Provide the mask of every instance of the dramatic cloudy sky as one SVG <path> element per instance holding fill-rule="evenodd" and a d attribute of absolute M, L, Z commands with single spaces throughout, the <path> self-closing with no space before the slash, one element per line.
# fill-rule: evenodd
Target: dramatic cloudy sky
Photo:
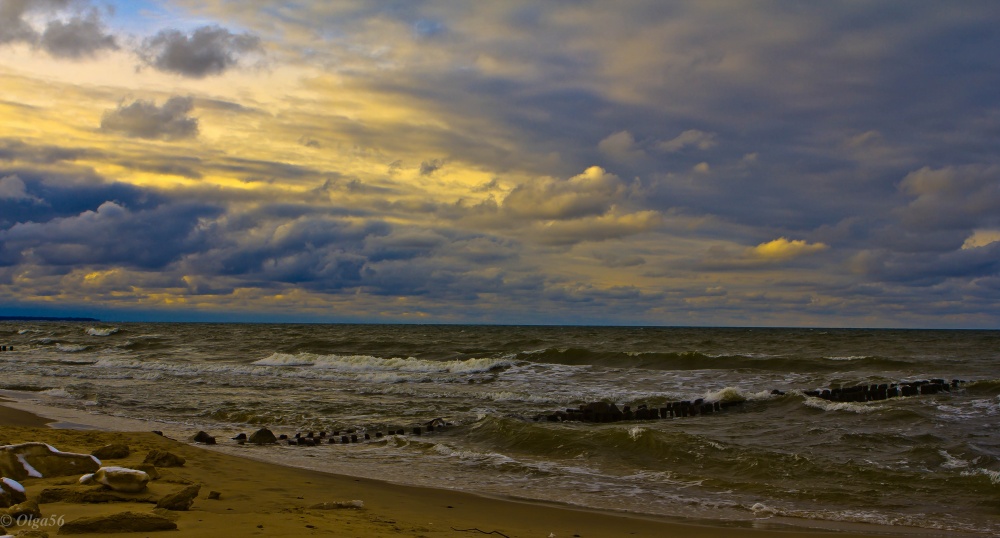
<path fill-rule="evenodd" d="M 1000 327 L 1000 10 L 995 2 L 575 1 L 362 0 L 273 2 L 262 0 L 0 0 L 0 314 L 79 315 L 126 319 L 961 327 Z"/>

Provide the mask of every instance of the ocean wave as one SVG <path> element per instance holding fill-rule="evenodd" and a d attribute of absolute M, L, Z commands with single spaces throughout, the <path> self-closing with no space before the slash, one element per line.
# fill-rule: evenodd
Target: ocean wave
<path fill-rule="evenodd" d="M 759 502 L 744 508 L 753 513 L 755 517 L 765 519 L 773 517 L 784 517 L 854 523 L 874 524 L 884 526 L 900 526 L 941 530 L 980 533 L 986 532 L 992 534 L 996 529 L 979 527 L 974 524 L 965 524 L 952 520 L 941 520 L 933 517 L 920 514 L 907 514 L 878 512 L 856 509 L 830 510 L 816 510 L 785 508 L 778 507 Z"/>
<path fill-rule="evenodd" d="M 979 476 L 985 476 L 989 478 L 990 482 L 994 485 L 1000 485 L 1000 471 L 996 471 L 982 468 L 976 468 L 961 472 L 962 476 L 970 477 Z"/>
<path fill-rule="evenodd" d="M 816 357 L 785 355 L 774 355 L 754 352 L 713 354 L 696 351 L 663 352 L 659 351 L 597 351 L 589 349 L 568 347 L 523 351 L 515 355 L 516 359 L 524 361 L 573 365 L 593 365 L 607 367 L 665 370 L 723 370 L 742 369 L 772 371 L 837 371 L 843 369 L 845 361 L 851 361 L 851 368 L 904 368 L 911 365 L 909 361 L 893 358 L 874 356 L 842 356 Z"/>
<path fill-rule="evenodd" d="M 61 352 L 68 353 L 82 352 L 90 347 L 86 345 L 72 344 L 56 344 L 56 350 Z"/>
<path fill-rule="evenodd" d="M 395 372 L 432 374 L 436 373 L 465 374 L 485 373 L 513 366 L 514 362 L 508 359 L 476 358 L 463 360 L 439 361 L 400 357 L 382 358 L 369 355 L 320 355 L 305 353 L 296 355 L 276 353 L 268 357 L 251 363 L 258 366 L 300 367 L 304 366 L 320 369 L 354 373 L 371 372 Z"/>
<path fill-rule="evenodd" d="M 835 412 L 841 411 L 862 414 L 872 413 L 880 410 L 881 407 L 869 402 L 835 402 L 813 397 L 808 397 L 803 401 L 806 406 L 826 411 Z"/>
<path fill-rule="evenodd" d="M 102 358 L 93 363 L 93 368 L 106 372 L 98 375 L 96 371 L 78 370 L 68 375 L 84 379 L 118 374 L 121 378 L 137 378 L 136 370 L 154 372 L 181 377 L 219 376 L 229 378 L 245 376 L 317 380 L 346 380 L 385 384 L 416 382 L 466 382 L 469 376 L 487 373 L 508 367 L 513 362 L 499 359 L 475 359 L 448 361 L 434 361 L 419 359 L 385 359 L 364 355 L 345 356 L 333 355 L 293 355 L 277 354 L 246 364 L 235 364 L 230 362 L 200 363 L 118 358 Z M 115 374 L 107 374 L 108 370 L 119 372 Z"/>
<path fill-rule="evenodd" d="M 53 388 L 40 391 L 39 390 L 39 394 L 43 394 L 47 396 L 59 398 L 64 398 L 71 399 L 76 397 L 62 388 Z"/>
<path fill-rule="evenodd" d="M 117 327 L 111 327 L 99 328 L 91 327 L 86 330 L 86 334 L 93 336 L 104 337 L 113 335 L 119 332 L 121 330 Z"/>

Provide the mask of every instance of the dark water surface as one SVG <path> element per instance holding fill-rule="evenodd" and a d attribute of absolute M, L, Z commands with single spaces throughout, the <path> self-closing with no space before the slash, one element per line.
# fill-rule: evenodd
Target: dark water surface
<path fill-rule="evenodd" d="M 857 330 L 364 325 L 322 325 L 0 322 L 0 343 L 16 347 L 0 356 L 0 389 L 27 391 L 44 404 L 82 409 L 94 414 L 157 420 L 187 431 L 241 432 L 265 425 L 280 433 L 406 427 L 442 417 L 456 426 L 424 436 L 393 436 L 365 444 L 262 448 L 256 455 L 293 465 L 389 480 L 664 515 L 740 521 L 795 517 L 807 522 L 854 522 L 1000 535 L 1000 331 Z M 605 424 L 534 422 L 538 414 L 594 401 L 661 406 L 670 401 L 699 399 L 746 402 L 710 416 Z M 858 403 L 830 402 L 802 394 L 806 390 L 935 378 L 969 380 L 949 393 Z"/>

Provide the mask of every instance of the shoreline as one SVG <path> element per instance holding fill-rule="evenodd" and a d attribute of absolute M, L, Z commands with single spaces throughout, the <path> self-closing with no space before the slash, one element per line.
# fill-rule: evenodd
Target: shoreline
<path fill-rule="evenodd" d="M 432 487 L 401 485 L 386 481 L 293 467 L 167 438 L 144 431 L 137 432 L 71 428 L 90 426 L 63 422 L 4 404 L 15 403 L 0 397 L 0 443 L 47 442 L 60 450 L 87 453 L 106 444 L 140 439 L 140 446 L 161 446 L 188 459 L 187 467 L 174 472 L 183 480 L 203 482 L 204 488 L 191 513 L 183 513 L 177 523 L 183 536 L 218 536 L 242 527 L 241 534 L 262 534 L 256 513 L 262 506 L 274 508 L 266 533 L 302 534 L 304 525 L 311 534 L 335 533 L 347 525 L 355 536 L 413 535 L 458 536 L 491 532 L 501 536 L 612 537 L 618 536 L 763 537 L 777 534 L 791 538 L 831 536 L 855 538 L 900 535 L 959 536 L 926 529 L 864 526 L 829 522 L 788 522 L 772 519 L 729 524 L 723 521 L 681 520 L 643 514 L 596 510 L 570 505 Z M 68 516 L 75 513 L 113 513 L 127 508 L 114 505 L 68 505 L 57 503 L 41 507 L 52 515 L 61 510 Z M 222 492 L 222 500 L 230 500 L 233 490 L 251 485 L 255 495 L 238 495 L 239 507 L 230 506 L 221 513 L 212 510 L 220 501 L 203 500 L 209 489 Z M 364 502 L 364 510 L 309 510 L 311 504 L 350 501 L 357 499 Z M 34 482 L 49 482 L 56 479 L 30 479 L 25 482 L 30 497 L 41 489 Z M 132 511 L 149 511 L 149 505 L 140 505 Z M 201 473 L 208 473 L 203 481 L 197 478 Z M 272 527 L 280 521 L 280 532 Z M 302 518 L 312 522 L 300 525 Z M 106 465 L 124 465 L 120 461 Z"/>

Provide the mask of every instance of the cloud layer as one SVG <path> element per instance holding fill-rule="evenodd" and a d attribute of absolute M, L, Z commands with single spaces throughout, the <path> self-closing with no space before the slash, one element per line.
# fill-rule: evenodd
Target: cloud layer
<path fill-rule="evenodd" d="M 508 2 L 475 5 L 447 0 L 386 4 L 347 1 L 284 3 L 261 0 L 91 3 L 83 0 L 9 1 L 0 4 L 0 74 L 5 80 L 0 131 L 0 303 L 49 311 L 54 304 L 128 317 L 146 314 L 325 320 L 484 322 L 995 327 L 1000 321 L 1000 126 L 998 14 L 977 2 L 938 7 L 894 0 L 877 4 L 683 3 L 631 0 L 617 4 Z"/>

